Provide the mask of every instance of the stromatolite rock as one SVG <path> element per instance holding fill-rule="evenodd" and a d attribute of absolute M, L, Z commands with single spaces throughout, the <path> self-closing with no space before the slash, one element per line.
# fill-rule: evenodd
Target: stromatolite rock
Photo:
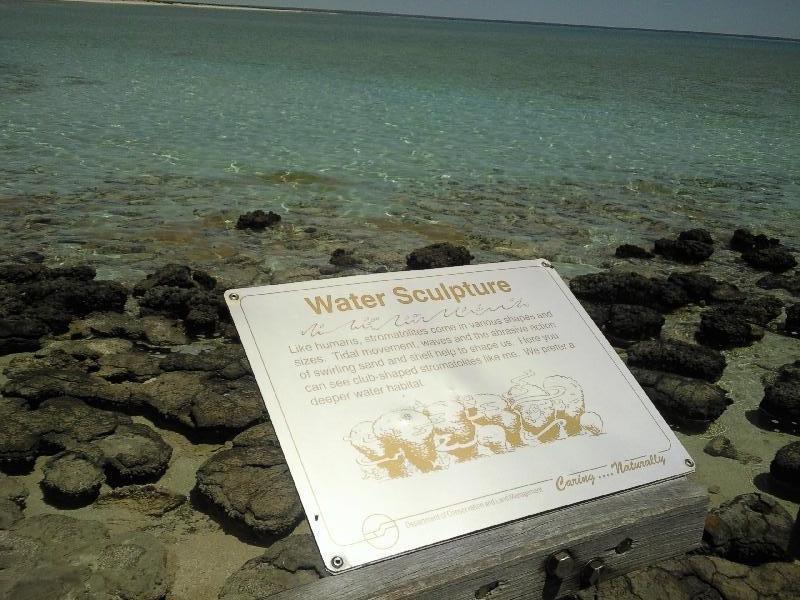
<path fill-rule="evenodd" d="M 646 306 L 662 312 L 666 312 L 687 304 L 690 300 L 682 288 L 663 279 L 655 278 L 647 278 L 636 273 L 603 272 L 577 276 L 570 281 L 570 288 L 575 295 L 582 300 L 607 304 L 630 304 Z"/>
<path fill-rule="evenodd" d="M 784 332 L 789 335 L 800 337 L 800 303 L 787 307 L 786 312 L 786 319 L 784 325 Z"/>
<path fill-rule="evenodd" d="M 727 458 L 741 462 L 742 464 L 757 463 L 761 462 L 760 458 L 751 454 L 739 451 L 733 444 L 729 438 L 720 435 L 713 438 L 708 442 L 704 448 L 704 452 L 712 456 Z"/>
<path fill-rule="evenodd" d="M 689 378 L 674 374 L 648 370 L 632 367 L 631 371 L 650 399 L 668 422 L 694 429 L 703 429 L 720 416 L 730 403 L 725 391 L 720 387 L 702 380 Z"/>
<path fill-rule="evenodd" d="M 325 567 L 313 538 L 310 534 L 297 534 L 281 539 L 268 548 L 263 555 L 250 560 L 228 578 L 221 589 L 219 596 L 219 600 L 263 600 L 274 594 L 312 582 L 326 575 Z"/>
<path fill-rule="evenodd" d="M 94 408 L 75 398 L 53 398 L 45 401 L 34 411 L 22 399 L 8 398 L 0 398 L 0 422 L 4 423 L 0 431 L 0 468 L 8 471 L 29 470 L 37 456 L 76 447 L 110 435 L 121 425 L 130 423 L 130 417 Z"/>
<path fill-rule="evenodd" d="M 157 480 L 166 470 L 172 453 L 172 448 L 166 444 L 158 433 L 143 424 L 121 424 L 112 434 L 87 444 L 77 446 L 54 456 L 46 463 L 42 488 L 52 501 L 72 505 L 87 504 L 96 498 L 102 484 L 106 482 L 113 486 Z"/>
<path fill-rule="evenodd" d="M 678 557 L 601 583 L 596 586 L 580 592 L 575 596 L 579 600 L 788 600 L 797 598 L 796 590 L 800 587 L 800 563 L 773 562 L 753 567 L 732 562 L 716 556 L 706 556 L 694 554 Z"/>
<path fill-rule="evenodd" d="M 468 265 L 474 257 L 466 247 L 452 244 L 448 242 L 442 242 L 429 245 L 412 251 L 406 258 L 407 268 L 411 270 L 415 270 L 436 268 Z"/>
<path fill-rule="evenodd" d="M 615 345 L 624 347 L 635 341 L 658 337 L 665 320 L 662 314 L 645 306 L 619 304 L 609 305 L 592 305 L 588 303 L 589 307 L 587 311 L 598 326 Z"/>
<path fill-rule="evenodd" d="M 184 495 L 176 493 L 166 488 L 151 484 L 144 485 L 133 485 L 118 487 L 100 495 L 95 504 L 97 506 L 107 506 L 117 508 L 122 508 L 154 517 L 160 517 L 176 509 L 185 503 L 187 499 Z"/>
<path fill-rule="evenodd" d="M 658 254 L 675 261 L 687 264 L 698 264 L 706 260 L 713 254 L 714 250 L 712 245 L 700 241 L 680 239 L 675 240 L 663 238 L 655 241 L 654 248 L 654 253 Z"/>
<path fill-rule="evenodd" d="M 716 303 L 737 302 L 743 301 L 746 297 L 735 285 L 725 282 L 721 282 L 707 275 L 695 272 L 669 274 L 668 281 L 682 288 L 692 302 Z"/>
<path fill-rule="evenodd" d="M 630 366 L 673 373 L 684 376 L 703 379 L 710 382 L 715 382 L 721 377 L 726 365 L 725 357 L 718 351 L 705 347 L 676 340 L 656 340 L 640 342 L 628 348 L 627 363 Z"/>
<path fill-rule="evenodd" d="M 213 436 L 227 437 L 231 435 L 265 419 L 265 408 L 255 381 L 250 375 L 234 379 L 223 379 L 211 373 L 195 371 L 174 371 L 164 373 L 138 386 L 137 397 L 161 418 L 195 432 Z"/>
<path fill-rule="evenodd" d="M 23 519 L 4 531 L 0 531 L 0 564 L 4 565 L 0 584 L 0 597 L 21 600 L 74 598 L 84 600 L 124 599 L 129 600 L 163 600 L 168 593 L 169 585 L 166 550 L 161 543 L 148 533 L 134 532 L 112 535 L 100 522 L 79 520 L 64 515 L 46 514 Z"/>
<path fill-rule="evenodd" d="M 149 275 L 134 287 L 133 294 L 139 298 L 139 303 L 144 315 L 159 314 L 182 320 L 188 331 L 193 334 L 212 334 L 216 329 L 221 319 L 228 319 L 228 312 L 222 297 L 222 291 L 216 289 L 217 281 L 205 272 L 192 269 L 186 265 L 168 264 Z"/>
<path fill-rule="evenodd" d="M 281 216 L 273 211 L 265 212 L 262 210 L 258 209 L 241 215 L 237 218 L 236 229 L 243 229 L 262 230 L 268 227 L 273 227 L 281 221 Z"/>
<path fill-rule="evenodd" d="M 708 230 L 701 228 L 696 228 L 694 229 L 684 231 L 679 234 L 678 239 L 682 241 L 694 241 L 703 243 L 709 245 L 714 245 L 714 239 Z"/>
<path fill-rule="evenodd" d="M 46 498 L 59 505 L 74 506 L 88 504 L 96 498 L 105 479 L 105 475 L 94 457 L 79 451 L 68 451 L 50 459 L 44 466 L 41 486 Z"/>
<path fill-rule="evenodd" d="M 783 427 L 792 431 L 800 431 L 800 360 L 784 365 L 779 370 L 774 381 L 766 386 L 764 396 L 759 407 L 766 417 Z"/>
<path fill-rule="evenodd" d="M 95 310 L 122 312 L 127 298 L 127 289 L 115 282 L 94 280 L 95 270 L 87 266 L 50 269 L 40 264 L 0 264 L 0 354 L 38 349 L 38 340 L 48 333 L 60 333 L 66 330 L 72 320 Z"/>
<path fill-rule="evenodd" d="M 159 366 L 163 371 L 200 371 L 211 372 L 224 379 L 237 379 L 251 373 L 251 371 L 242 346 L 238 344 L 227 344 L 216 347 L 212 350 L 195 354 L 176 352 L 169 354 L 160 361 Z"/>
<path fill-rule="evenodd" d="M 755 493 L 741 495 L 711 510 L 707 516 L 703 540 L 706 551 L 737 562 L 752 565 L 757 565 L 765 562 L 790 560 L 789 547 L 794 522 L 792 518 L 779 502 L 769 496 Z"/>
<path fill-rule="evenodd" d="M 653 254 L 642 247 L 630 244 L 622 244 L 615 249 L 615 256 L 619 258 L 653 259 Z"/>
<path fill-rule="evenodd" d="M 113 383 L 117 383 L 125 381 L 132 381 L 139 382 L 144 381 L 161 373 L 158 359 L 148 354 L 139 352 L 125 352 L 106 355 L 99 358 L 97 376 Z"/>
<path fill-rule="evenodd" d="M 348 268 L 359 266 L 362 262 L 362 260 L 354 255 L 354 251 L 351 249 L 337 248 L 332 253 L 329 260 L 329 263 L 337 267 Z"/>
<path fill-rule="evenodd" d="M 800 296 L 800 272 L 796 271 L 792 273 L 778 274 L 770 273 L 757 280 L 756 285 L 763 289 L 784 289 L 795 296 Z"/>
<path fill-rule="evenodd" d="M 733 302 L 718 306 L 703 314 L 697 334 L 698 341 L 713 348 L 729 348 L 746 346 L 763 338 L 764 332 L 763 328 L 771 321 L 781 314 L 783 306 L 782 301 L 772 296 L 749 296 L 737 302 Z"/>
<path fill-rule="evenodd" d="M 748 251 L 742 254 L 742 259 L 750 266 L 758 270 L 766 270 L 775 273 L 781 273 L 790 270 L 797 266 L 797 261 L 791 252 L 782 246 L 772 247 Z"/>
<path fill-rule="evenodd" d="M 215 513 L 234 522 L 252 536 L 263 538 L 285 534 L 292 530 L 302 517 L 303 511 L 292 479 L 271 425 L 264 422 L 234 438 L 232 447 L 216 453 L 197 471 L 196 493 Z"/>
<path fill-rule="evenodd" d="M 795 492 L 800 491 L 800 441 L 796 441 L 788 444 L 779 449 L 776 454 L 770 465 L 770 475 L 781 484 L 791 489 Z"/>
<path fill-rule="evenodd" d="M 28 490 L 21 481 L 16 478 L 8 477 L 0 472 L 0 530 L 6 529 L 18 521 L 23 517 L 23 513 L 28 495 Z"/>
<path fill-rule="evenodd" d="M 781 240 L 767 237 L 764 233 L 754 234 L 748 229 L 742 228 L 735 231 L 729 243 L 731 249 L 740 252 L 745 252 L 757 249 L 761 249 L 779 246 Z"/>
<path fill-rule="evenodd" d="M 72 339 L 97 337 L 122 338 L 157 347 L 180 345 L 188 343 L 185 331 L 180 324 L 163 316 L 153 315 L 138 317 L 123 314 L 104 312 L 106 313 L 93 313 L 80 320 L 73 321 L 70 326 L 69 334 Z"/>

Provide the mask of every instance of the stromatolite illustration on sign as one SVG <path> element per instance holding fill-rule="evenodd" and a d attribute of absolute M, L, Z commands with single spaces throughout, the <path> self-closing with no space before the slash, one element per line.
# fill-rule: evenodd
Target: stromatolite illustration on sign
<path fill-rule="evenodd" d="M 511 387 L 502 394 L 483 393 L 458 396 L 426 403 L 418 400 L 413 406 L 385 412 L 372 421 L 363 421 L 353 426 L 346 438 L 357 452 L 357 461 L 362 468 L 365 479 L 394 479 L 448 468 L 454 464 L 583 435 L 599 435 L 603 433 L 603 420 L 597 413 L 586 410 L 583 389 L 575 379 L 561 375 L 552 375 L 539 379 L 533 370 L 511 380 Z"/>

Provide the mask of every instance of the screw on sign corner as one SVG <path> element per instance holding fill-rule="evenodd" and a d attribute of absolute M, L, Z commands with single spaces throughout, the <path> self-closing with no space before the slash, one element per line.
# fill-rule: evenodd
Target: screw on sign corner
<path fill-rule="evenodd" d="M 695 464 L 693 460 L 689 458 L 688 458 L 684 460 L 686 467 L 694 467 Z"/>
<path fill-rule="evenodd" d="M 228 297 L 231 301 L 235 301 L 239 300 L 239 295 L 236 293 L 230 293 Z"/>
<path fill-rule="evenodd" d="M 344 561 L 342 557 L 338 556 L 334 556 L 333 558 L 332 556 L 330 563 L 332 568 L 337 570 L 341 569 L 344 565 Z"/>

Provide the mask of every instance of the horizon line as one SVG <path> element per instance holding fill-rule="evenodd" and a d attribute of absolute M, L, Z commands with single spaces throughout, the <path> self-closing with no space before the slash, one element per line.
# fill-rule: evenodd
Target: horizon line
<path fill-rule="evenodd" d="M 500 19 L 433 15 L 343 9 L 286 6 L 282 5 L 263 5 L 220 3 L 203 1 L 183 0 L 138 0 L 148 4 L 208 6 L 214 6 L 261 10 L 302 12 L 324 14 L 338 14 L 364 16 L 380 16 L 406 18 L 494 23 L 518 25 L 529 25 L 629 31 L 733 37 L 760 40 L 790 42 L 796 43 L 800 42 L 800 38 L 740 33 L 728 33 L 699 30 L 662 29 L 656 28 L 582 24 L 525 20 Z M 119 1 L 124 4 L 125 0 Z"/>

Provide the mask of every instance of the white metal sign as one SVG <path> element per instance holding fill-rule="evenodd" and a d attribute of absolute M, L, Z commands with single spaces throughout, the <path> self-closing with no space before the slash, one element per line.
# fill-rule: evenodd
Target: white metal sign
<path fill-rule="evenodd" d="M 284 452 L 322 556 L 332 572 L 342 571 L 526 516 L 691 472 L 689 455 L 554 269 L 544 261 L 520 261 L 411 272 L 387 273 L 227 291 L 226 298 Z"/>

